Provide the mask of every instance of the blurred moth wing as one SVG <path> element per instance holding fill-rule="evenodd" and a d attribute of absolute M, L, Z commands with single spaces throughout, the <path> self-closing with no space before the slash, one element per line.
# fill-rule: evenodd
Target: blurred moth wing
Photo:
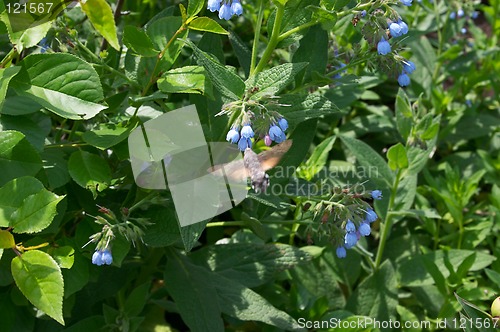
<path fill-rule="evenodd" d="M 243 160 L 234 161 L 226 164 L 216 165 L 208 170 L 210 172 L 215 172 L 223 169 L 225 176 L 232 180 L 237 181 L 245 180 L 249 177 L 251 178 L 252 186 L 257 192 L 264 191 L 268 185 L 268 177 L 265 171 L 274 168 L 279 162 L 283 156 L 290 148 L 292 144 L 292 140 L 287 140 L 268 150 L 257 154 L 250 149 L 245 150 Z"/>

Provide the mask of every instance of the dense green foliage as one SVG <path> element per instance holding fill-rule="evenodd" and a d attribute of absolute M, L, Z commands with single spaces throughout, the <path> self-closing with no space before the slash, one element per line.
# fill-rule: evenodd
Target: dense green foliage
<path fill-rule="evenodd" d="M 23 7 L 16 1 L 0 1 L 0 331 L 274 331 L 302 329 L 367 331 L 390 330 L 418 331 L 439 330 L 495 331 L 489 307 L 500 291 L 500 222 L 500 48 L 500 1 L 300 0 L 242 0 L 242 7 L 226 7 L 218 1 L 190 0 L 144 1 L 135 0 L 30 1 Z M 144 189 L 132 169 L 128 139 L 164 114 L 194 104 L 207 142 L 231 140 L 242 150 L 251 145 L 256 152 L 265 151 L 272 141 L 294 140 L 278 167 L 270 171 L 270 186 L 265 193 L 250 190 L 244 202 L 211 219 L 181 227 L 171 190 Z M 350 325 L 351 329 L 338 327 L 339 322 L 354 323 L 367 319 L 385 324 Z M 162 135 L 153 138 L 161 145 Z"/>

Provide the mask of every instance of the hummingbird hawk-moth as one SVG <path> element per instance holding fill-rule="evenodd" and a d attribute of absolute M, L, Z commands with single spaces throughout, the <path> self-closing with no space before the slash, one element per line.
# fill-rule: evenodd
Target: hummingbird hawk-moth
<path fill-rule="evenodd" d="M 276 166 L 284 155 L 290 148 L 292 144 L 292 140 L 287 140 L 266 151 L 256 154 L 252 149 L 248 148 L 244 151 L 244 155 L 243 160 L 234 161 L 229 163 L 212 167 L 209 171 L 216 171 L 223 168 L 226 176 L 232 179 L 244 179 L 250 177 L 252 188 L 257 192 L 261 192 L 265 191 L 269 184 L 269 178 L 266 171 Z"/>

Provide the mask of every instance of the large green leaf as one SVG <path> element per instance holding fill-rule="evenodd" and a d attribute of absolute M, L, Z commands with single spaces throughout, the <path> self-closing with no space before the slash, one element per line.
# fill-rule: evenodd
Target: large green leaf
<path fill-rule="evenodd" d="M 59 196 L 44 189 L 34 194 L 26 197 L 21 205 L 11 216 L 12 220 L 11 226 L 13 227 L 15 233 L 31 233 L 38 232 L 49 226 L 57 213 L 56 206 L 65 196 Z"/>
<path fill-rule="evenodd" d="M 33 22 L 30 13 L 21 13 L 8 15 L 7 11 L 0 13 L 0 21 L 4 22 L 7 28 L 10 41 L 15 45 L 18 52 L 22 52 L 24 49 L 32 47 L 39 43 L 46 35 L 52 25 L 51 22 L 37 23 Z"/>
<path fill-rule="evenodd" d="M 220 93 L 224 101 L 233 101 L 242 98 L 245 91 L 245 84 L 241 78 L 229 70 L 218 62 L 210 55 L 201 50 L 189 40 L 185 41 L 193 50 L 199 64 L 203 66 L 205 69 L 212 82 L 216 92 Z"/>
<path fill-rule="evenodd" d="M 304 167 L 304 171 L 306 176 L 306 180 L 312 180 L 313 176 L 320 172 L 325 166 L 328 159 L 328 156 L 336 140 L 336 136 L 331 136 L 322 142 L 315 148 L 313 152 L 309 158 L 305 163 Z"/>
<path fill-rule="evenodd" d="M 227 278 L 234 279 L 248 287 L 255 287 L 271 280 L 279 272 L 307 262 L 312 258 L 308 253 L 297 248 L 283 244 L 242 244 L 230 244 L 210 246 L 198 251 L 193 254 L 193 258 L 200 264 L 207 265 L 210 269 Z"/>
<path fill-rule="evenodd" d="M 177 34 L 176 40 L 172 40 L 177 32 L 181 28 L 182 22 L 181 18 L 176 16 L 168 16 L 156 20 L 147 27 L 147 33 L 154 45 L 155 49 L 162 51 L 165 50 L 160 60 L 160 67 L 162 71 L 166 71 L 170 69 L 179 55 L 183 45 L 184 45 L 180 39 L 184 38 L 187 34 L 188 30 L 187 29 Z"/>
<path fill-rule="evenodd" d="M 35 149 L 41 152 L 44 148 L 45 140 L 52 128 L 51 118 L 46 114 L 39 112 L 40 113 L 22 116 L 18 116 L 2 115 L 0 118 L 0 131 L 11 130 L 23 133 L 27 139 Z"/>
<path fill-rule="evenodd" d="M 97 73 L 90 64 L 70 54 L 54 53 L 52 54 L 37 54 L 26 57 L 20 64 L 22 69 L 11 82 L 11 86 L 21 95 L 32 99 L 48 109 L 62 117 L 75 120 L 92 118 L 107 107 L 97 103 L 103 99 L 103 92 L 99 77 Z"/>
<path fill-rule="evenodd" d="M 291 127 L 306 120 L 319 117 L 325 115 L 331 115 L 339 112 L 339 110 L 335 104 L 328 99 L 316 93 L 311 93 L 313 94 L 301 95 L 290 94 L 280 97 L 279 102 L 282 105 L 287 105 L 276 109 L 284 115 L 289 122 Z"/>
<path fill-rule="evenodd" d="M 384 180 L 387 184 L 387 185 L 391 186 L 394 180 L 394 175 L 382 156 L 375 151 L 367 144 L 357 139 L 344 136 L 340 136 L 342 141 L 356 158 L 359 163 L 368 170 L 370 170 L 370 167 L 375 167 L 376 172 L 371 172 L 369 173 L 375 175 L 375 178 L 380 178 Z"/>
<path fill-rule="evenodd" d="M 393 170 L 400 169 L 404 169 L 408 167 L 408 159 L 405 147 L 400 143 L 397 144 L 392 146 L 388 149 L 387 153 L 388 163 L 389 167 Z"/>
<path fill-rule="evenodd" d="M 2 108 L 3 104 L 5 100 L 7 90 L 10 80 L 19 72 L 20 68 L 20 67 L 15 66 L 17 67 L 12 67 L 4 69 L 0 69 L 0 111 Z"/>
<path fill-rule="evenodd" d="M 90 131 L 86 131 L 82 136 L 83 140 L 88 143 L 102 150 L 104 150 L 114 146 L 126 139 L 127 139 L 131 131 L 136 127 L 137 123 L 134 121 L 126 125 L 118 124 L 105 124 L 101 125 L 98 129 Z"/>
<path fill-rule="evenodd" d="M 64 289 L 63 279 L 59 265 L 56 262 L 51 256 L 41 251 L 36 250 L 32 250 L 14 258 L 11 263 L 12 275 L 16 284 L 25 297 L 36 307 L 64 326 L 64 321 L 62 311 L 62 304 Z"/>
<path fill-rule="evenodd" d="M 258 88 L 257 92 L 252 95 L 251 98 L 257 100 L 263 97 L 267 97 L 276 95 L 292 82 L 297 74 L 309 64 L 302 62 L 300 63 L 288 63 L 273 67 L 270 69 L 258 73 L 254 76 L 250 77 L 245 83 L 247 90 Z"/>
<path fill-rule="evenodd" d="M 90 21 L 94 27 L 108 42 L 114 49 L 119 50 L 120 46 L 118 41 L 116 28 L 113 13 L 111 8 L 108 3 L 104 0 L 87 0 L 81 3 L 81 8 L 86 14 Z"/>
<path fill-rule="evenodd" d="M 244 286 L 237 282 L 214 273 L 211 276 L 211 281 L 217 291 L 220 307 L 222 312 L 236 318 L 247 321 L 259 321 L 289 331 L 298 329 L 298 324 L 291 316 L 284 312 L 277 309 L 264 298 L 252 290 Z"/>
<path fill-rule="evenodd" d="M 212 273 L 204 268 L 192 264 L 181 255 L 170 250 L 168 256 L 168 260 L 165 271 L 165 280 L 169 280 L 164 284 L 174 300 L 180 315 L 190 330 L 194 332 L 217 331 L 223 331 L 224 329 L 220 308 L 217 300 L 217 293 L 210 277 Z"/>
<path fill-rule="evenodd" d="M 44 190 L 44 187 L 42 183 L 34 177 L 27 176 L 14 179 L 4 185 L 0 190 L 0 227 L 9 227 L 12 221 L 11 216 L 22 204 L 25 198 Z"/>
<path fill-rule="evenodd" d="M 147 57 L 153 57 L 159 55 L 160 51 L 155 49 L 154 45 L 150 38 L 145 31 L 139 28 L 132 26 L 125 26 L 123 38 L 123 42 L 129 49 L 133 50 L 136 54 Z"/>
<path fill-rule="evenodd" d="M 397 288 L 397 281 L 395 272 L 393 267 L 389 261 L 385 261 L 380 267 L 380 269 L 376 271 L 361 282 L 349 298 L 347 304 L 347 309 L 354 313 L 371 317 L 376 317 L 380 320 L 387 321 L 396 317 L 396 308 L 398 303 Z"/>
<path fill-rule="evenodd" d="M 105 160 L 94 154 L 84 151 L 77 151 L 70 155 L 68 163 L 69 172 L 74 181 L 82 187 L 91 190 L 95 198 L 98 191 L 101 191 L 107 188 L 111 181 L 111 172 L 109 167 Z"/>
<path fill-rule="evenodd" d="M 15 131 L 2 131 L 0 134 L 0 186 L 15 178 L 28 175 L 34 175 L 42 168 L 42 162 L 40 156 L 27 140 L 23 134 Z"/>

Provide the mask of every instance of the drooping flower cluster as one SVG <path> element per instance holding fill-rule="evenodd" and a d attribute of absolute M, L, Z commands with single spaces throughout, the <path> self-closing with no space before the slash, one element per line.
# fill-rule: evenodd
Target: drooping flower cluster
<path fill-rule="evenodd" d="M 113 258 L 110 250 L 108 249 L 105 249 L 101 250 L 96 250 L 92 256 L 92 264 L 100 266 L 105 264 L 106 265 L 111 265 L 113 261 Z"/>
<path fill-rule="evenodd" d="M 408 75 L 412 73 L 416 70 L 416 66 L 415 65 L 412 61 L 404 60 L 403 59 L 402 66 L 402 71 L 399 75 L 397 79 L 398 80 L 398 84 L 402 87 L 408 86 L 410 83 L 410 78 Z"/>
<path fill-rule="evenodd" d="M 212 12 L 219 11 L 219 18 L 222 19 L 229 20 L 234 15 L 240 16 L 243 12 L 243 8 L 239 0 L 208 0 L 207 9 Z"/>
<path fill-rule="evenodd" d="M 336 250 L 337 257 L 341 258 L 345 258 L 347 254 L 346 248 L 347 250 L 355 246 L 361 237 L 368 237 L 371 233 L 371 228 L 370 224 L 379 218 L 373 209 L 369 208 L 366 212 L 364 219 L 356 226 L 354 222 L 348 219 L 346 223 L 344 228 L 345 234 L 343 238 L 343 243 L 338 246 Z"/>
<path fill-rule="evenodd" d="M 135 241 L 142 240 L 144 233 L 141 227 L 143 228 L 151 224 L 144 218 L 129 218 L 129 209 L 125 208 L 122 211 L 122 216 L 123 222 L 119 222 L 115 214 L 111 210 L 104 207 L 99 207 L 99 210 L 105 217 L 99 216 L 95 217 L 90 215 L 89 216 L 95 219 L 96 224 L 102 225 L 102 230 L 88 237 L 90 240 L 82 247 L 84 247 L 91 243 L 97 243 L 96 248 L 91 259 L 92 263 L 99 266 L 106 265 L 111 265 L 113 262 L 113 257 L 111 251 L 112 243 L 115 238 L 115 233 L 121 235 L 135 245 Z M 130 221 L 133 221 L 139 225 L 136 225 Z"/>

